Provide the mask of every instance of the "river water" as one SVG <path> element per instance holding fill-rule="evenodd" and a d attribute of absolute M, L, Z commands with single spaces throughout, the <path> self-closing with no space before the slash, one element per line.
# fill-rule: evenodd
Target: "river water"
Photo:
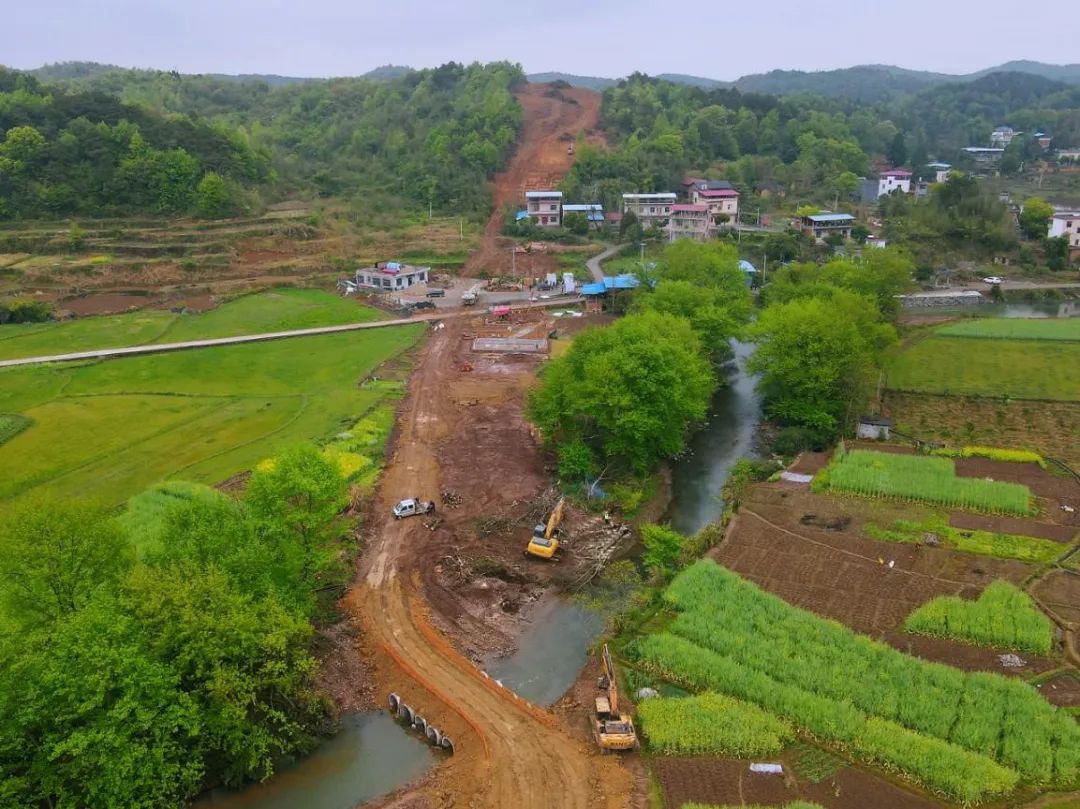
<path fill-rule="evenodd" d="M 375 799 L 420 777 L 436 759 L 428 745 L 381 711 L 345 717 L 342 731 L 307 757 L 276 774 L 269 782 L 237 792 L 218 790 L 198 803 L 194 809 L 349 809 Z M 728 385 L 717 393 L 708 425 L 691 439 L 688 453 L 672 469 L 672 499 L 664 519 L 681 533 L 692 534 L 720 517 L 724 506 L 718 495 L 734 462 L 753 453 L 754 436 L 761 417 L 760 400 L 755 391 L 755 378 L 746 373 L 745 364 L 754 349 L 751 344 L 735 343 Z M 604 616 L 573 601 L 551 597 L 537 603 L 512 655 L 482 661 L 486 673 L 526 699 L 540 705 L 551 705 L 572 686 L 585 662 L 588 651 L 604 629 Z"/>

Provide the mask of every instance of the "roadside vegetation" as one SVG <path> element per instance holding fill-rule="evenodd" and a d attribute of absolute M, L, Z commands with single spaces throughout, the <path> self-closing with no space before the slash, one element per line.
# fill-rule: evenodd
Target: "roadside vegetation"
<path fill-rule="evenodd" d="M 911 657 L 829 621 L 795 608 L 713 563 L 702 561 L 681 572 L 665 592 L 663 600 L 678 612 L 662 631 L 631 642 L 626 652 L 641 668 L 692 691 L 714 691 L 751 702 L 862 761 L 888 768 L 960 803 L 974 803 L 1012 791 L 1021 781 L 1066 788 L 1080 775 L 1080 729 L 1068 714 L 1049 705 L 1031 685 L 992 674 L 970 673 Z"/>
<path fill-rule="evenodd" d="M 952 550 L 1003 559 L 1013 559 L 1034 564 L 1045 565 L 1053 564 L 1067 549 L 1062 544 L 1048 539 L 975 529 L 962 529 L 951 526 L 947 514 L 937 514 L 922 521 L 899 520 L 887 527 L 883 527 L 868 523 L 864 529 L 869 536 L 878 540 L 926 545 L 928 539 Z"/>
<path fill-rule="evenodd" d="M 795 736 L 787 723 L 750 704 L 717 694 L 709 693 L 691 697 L 652 697 L 641 702 L 637 711 L 651 751 L 674 755 L 725 755 L 745 758 L 778 754 Z"/>
<path fill-rule="evenodd" d="M 347 548 L 342 539 L 346 526 L 337 516 L 347 501 L 346 481 L 335 465 L 313 446 L 300 445 L 276 457 L 270 468 L 255 471 L 241 500 L 202 487 L 175 487 L 139 500 L 118 519 L 95 504 L 77 499 L 35 498 L 7 511 L 0 533 L 0 562 L 7 574 L 0 583 L 0 790 L 4 806 L 21 809 L 44 806 L 181 807 L 208 783 L 239 784 L 268 777 L 283 758 L 308 751 L 329 725 L 330 706 L 314 685 L 313 624 L 325 583 L 339 580 Z"/>
<path fill-rule="evenodd" d="M 830 465 L 815 477 L 814 488 L 818 490 L 935 504 L 992 513 L 1030 514 L 1033 508 L 1033 495 L 1025 485 L 997 481 L 957 477 L 953 460 L 946 458 L 857 450 L 847 451 L 841 446 L 836 452 Z"/>
<path fill-rule="evenodd" d="M 990 583 L 975 602 L 951 596 L 945 596 L 933 599 L 913 612 L 904 623 L 904 629 L 908 632 L 946 638 L 979 645 L 1005 648 L 1045 655 L 1050 652 L 1053 642 L 1053 625 L 1026 593 L 1006 581 L 1001 580 Z"/>

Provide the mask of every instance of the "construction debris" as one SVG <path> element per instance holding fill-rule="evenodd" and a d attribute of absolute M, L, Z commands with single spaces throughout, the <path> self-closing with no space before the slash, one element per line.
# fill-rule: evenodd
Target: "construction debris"
<path fill-rule="evenodd" d="M 450 490 L 445 490 L 441 492 L 441 500 L 444 506 L 451 509 L 459 507 L 463 502 L 463 498 L 455 492 Z"/>
<path fill-rule="evenodd" d="M 1004 668 L 1019 668 L 1027 665 L 1027 661 L 1012 653 L 1004 654 L 998 656 L 999 661 Z"/>

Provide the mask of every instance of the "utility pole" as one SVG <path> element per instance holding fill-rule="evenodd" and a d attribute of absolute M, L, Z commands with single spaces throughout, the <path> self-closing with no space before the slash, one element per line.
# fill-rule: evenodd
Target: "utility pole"
<path fill-rule="evenodd" d="M 463 241 L 463 217 L 459 217 L 459 241 Z"/>
<path fill-rule="evenodd" d="M 516 248 L 511 246 L 512 271 L 511 273 L 512 277 L 516 277 Z"/>
<path fill-rule="evenodd" d="M 640 251 L 640 262 L 643 274 L 645 267 L 644 256 L 645 242 L 643 241 L 639 243 Z"/>

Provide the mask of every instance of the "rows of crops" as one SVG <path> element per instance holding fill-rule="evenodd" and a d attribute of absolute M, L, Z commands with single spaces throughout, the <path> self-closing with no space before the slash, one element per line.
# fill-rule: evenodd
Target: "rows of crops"
<path fill-rule="evenodd" d="M 1080 727 L 1069 715 L 1049 705 L 1034 688 L 1024 683 L 985 673 L 968 674 L 953 668 L 916 659 L 857 634 L 839 624 L 795 608 L 711 562 L 700 562 L 677 576 L 664 597 L 680 612 L 664 633 L 643 638 L 635 648 L 644 668 L 694 690 L 716 691 L 753 703 L 862 759 L 899 772 L 957 801 L 974 802 L 1011 791 L 1021 778 L 1034 783 L 1062 786 L 1074 784 L 1080 774 Z"/>
<path fill-rule="evenodd" d="M 928 534 L 935 536 L 942 546 L 953 550 L 997 558 L 1012 559 L 1035 564 L 1053 564 L 1063 553 L 1067 546 L 1049 539 L 977 529 L 960 529 L 950 525 L 948 515 L 936 514 L 919 521 L 900 520 L 885 528 L 868 523 L 864 527 L 865 532 L 873 538 L 886 541 L 923 544 Z"/>
<path fill-rule="evenodd" d="M 1074 341 L 1080 341 L 1080 319 L 1051 319 L 1001 318 L 1003 319 L 980 319 L 960 321 L 946 325 L 936 330 L 936 334 L 945 336 L 990 339 Z"/>
<path fill-rule="evenodd" d="M 898 454 L 863 450 L 847 451 L 838 451 L 830 465 L 817 476 L 814 488 L 867 496 L 926 502 L 990 513 L 1028 514 L 1032 511 L 1033 499 L 1030 490 L 1024 485 L 973 478 L 963 478 L 956 475 L 954 462 L 948 458 Z"/>
<path fill-rule="evenodd" d="M 682 804 L 681 809 L 825 809 L 821 805 L 813 802 L 797 800 L 783 805 L 782 807 L 766 807 L 758 805 L 742 805 L 737 807 L 729 806 L 721 806 L 697 803 L 686 803 Z"/>
<path fill-rule="evenodd" d="M 967 601 L 957 597 L 947 596 L 936 598 L 921 606 L 909 616 L 903 628 L 909 632 L 958 640 L 978 645 L 1008 648 L 1046 655 L 1051 650 L 1053 638 L 1053 625 L 1027 594 L 1006 581 L 1000 580 L 991 583 L 976 601 Z"/>
<path fill-rule="evenodd" d="M 1033 463 L 1045 469 L 1046 462 L 1042 455 L 1031 450 L 968 445 L 958 449 L 948 448 L 940 448 L 932 450 L 931 454 L 936 456 L 969 458 L 978 457 L 1007 462 L 1020 463 Z"/>
<path fill-rule="evenodd" d="M 653 698 L 643 701 L 638 707 L 638 716 L 651 749 L 658 752 L 677 755 L 718 754 L 745 758 L 778 754 L 795 736 L 790 725 L 756 706 L 714 692 L 685 698 Z"/>

